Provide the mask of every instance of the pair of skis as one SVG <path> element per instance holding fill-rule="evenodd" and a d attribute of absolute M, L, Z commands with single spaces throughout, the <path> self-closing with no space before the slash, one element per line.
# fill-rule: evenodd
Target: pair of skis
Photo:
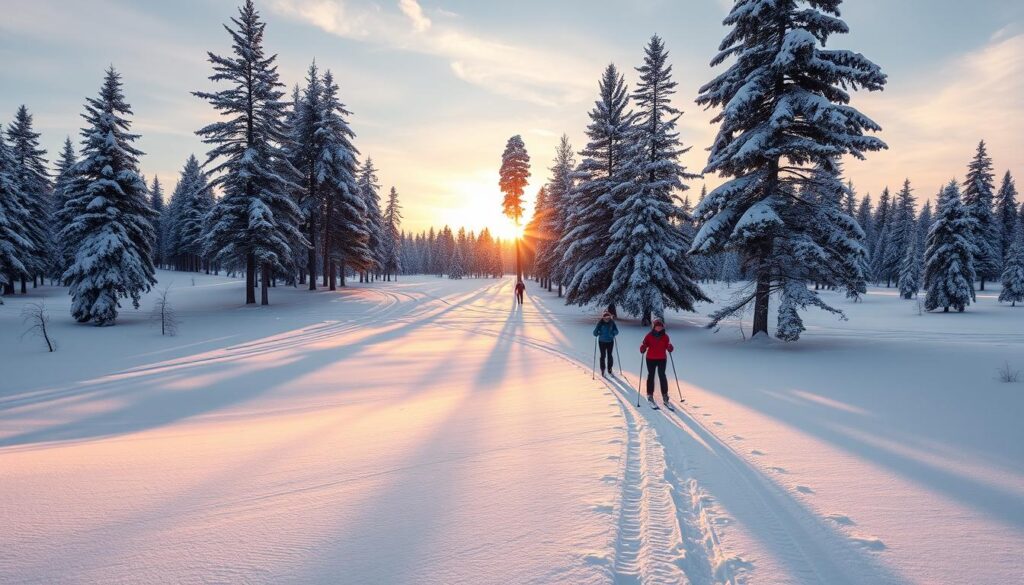
<path fill-rule="evenodd" d="M 661 410 L 661 407 L 657 404 L 655 400 L 649 398 L 648 402 L 650 406 L 653 410 Z M 665 408 L 671 411 L 675 412 L 675 406 L 669 401 L 665 401 Z"/>

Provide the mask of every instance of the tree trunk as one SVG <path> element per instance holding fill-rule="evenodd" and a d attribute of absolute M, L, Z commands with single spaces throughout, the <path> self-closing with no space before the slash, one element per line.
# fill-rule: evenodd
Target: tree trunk
<path fill-rule="evenodd" d="M 316 279 L 316 241 L 317 229 L 315 219 L 311 216 L 309 223 L 309 237 L 311 246 L 308 251 L 307 266 L 309 274 L 309 290 L 313 291 L 317 290 Z"/>
<path fill-rule="evenodd" d="M 330 275 L 329 280 L 329 290 L 333 291 L 336 290 L 336 275 L 335 277 L 336 265 L 332 259 L 329 263 L 329 271 Z"/>
<path fill-rule="evenodd" d="M 771 277 L 768 259 L 763 256 L 760 261 L 757 278 L 752 336 L 763 333 L 768 336 L 768 323 Z M 760 253 L 766 255 L 768 247 Z"/>
<path fill-rule="evenodd" d="M 980 280 L 980 286 L 979 290 L 984 292 L 985 288 L 985 279 L 983 276 Z"/>
<path fill-rule="evenodd" d="M 246 304 L 255 304 L 256 268 L 255 256 L 251 253 L 246 256 Z"/>
<path fill-rule="evenodd" d="M 268 292 L 268 281 L 270 269 L 268 263 L 263 263 L 261 267 L 262 276 L 261 281 L 261 305 L 269 305 Z"/>

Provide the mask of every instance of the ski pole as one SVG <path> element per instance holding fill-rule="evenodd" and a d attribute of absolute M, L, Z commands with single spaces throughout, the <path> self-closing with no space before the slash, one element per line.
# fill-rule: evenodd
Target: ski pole
<path fill-rule="evenodd" d="M 624 376 L 621 365 L 622 364 L 620 355 L 619 354 L 618 346 L 616 341 L 613 336 L 613 344 L 615 348 L 616 354 L 616 360 L 619 364 L 620 376 L 624 378 Z"/>
<path fill-rule="evenodd" d="M 672 366 L 674 376 L 678 394 L 679 394 L 680 402 L 684 402 L 685 400 L 682 396 L 675 365 L 674 364 L 674 359 L 672 356 L 672 352 L 669 352 L 669 355 Z"/>
<path fill-rule="evenodd" d="M 640 372 L 638 380 L 637 408 L 640 406 L 641 394 L 641 386 L 643 377 L 644 359 L 643 353 L 641 351 L 641 361 Z"/>
<path fill-rule="evenodd" d="M 596 379 L 596 366 L 597 354 L 598 340 L 595 336 L 594 345 L 593 359 L 592 368 L 592 380 Z"/>

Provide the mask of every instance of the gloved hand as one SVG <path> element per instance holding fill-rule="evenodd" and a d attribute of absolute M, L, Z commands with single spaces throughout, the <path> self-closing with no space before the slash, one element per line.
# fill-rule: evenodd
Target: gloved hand
<path fill-rule="evenodd" d="M 645 346 L 641 346 L 640 349 L 640 353 L 642 354 L 646 353 L 647 347 Z"/>
<path fill-rule="evenodd" d="M 667 347 L 668 352 L 673 352 L 674 348 L 674 346 L 670 343 Z"/>

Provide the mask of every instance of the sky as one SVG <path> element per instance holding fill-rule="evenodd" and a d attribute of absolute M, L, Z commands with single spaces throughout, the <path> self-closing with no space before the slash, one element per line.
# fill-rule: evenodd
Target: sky
<path fill-rule="evenodd" d="M 521 134 L 533 161 L 529 201 L 546 178 L 560 134 L 566 133 L 578 152 L 603 68 L 613 61 L 634 85 L 645 42 L 655 33 L 664 38 L 679 86 L 673 104 L 685 112 L 680 120 L 681 139 L 692 148 L 682 159 L 689 171 L 701 172 L 716 130 L 710 121 L 714 114 L 693 103 L 700 86 L 722 70 L 708 66 L 726 29 L 720 24 L 731 4 L 728 0 L 519 0 L 515 2 L 413 0 L 255 0 L 267 24 L 265 49 L 277 55 L 282 80 L 290 87 L 302 80 L 311 61 L 335 74 L 362 156 L 373 157 L 385 190 L 395 185 L 405 208 L 405 228 L 414 231 L 445 224 L 509 233 L 497 184 L 501 153 L 509 136 Z M 952 178 L 962 177 L 980 139 L 986 140 L 999 178 L 1008 169 L 1018 178 L 1024 172 L 1024 3 L 1017 0 L 855 0 L 841 6 L 851 34 L 834 36 L 828 47 L 859 51 L 881 66 L 890 79 L 885 92 L 855 93 L 853 104 L 884 127 L 880 136 L 890 148 L 845 166 L 859 194 L 899 187 L 908 177 L 922 202 Z M 134 110 L 144 173 L 172 188 L 188 154 L 204 157 L 207 149 L 193 132 L 216 118 L 214 110 L 189 92 L 214 89 L 205 52 L 228 53 L 230 40 L 222 25 L 235 15 L 240 0 L 88 0 L 31 0 L 5 12 L 0 22 L 0 123 L 7 124 L 20 104 L 28 106 L 52 159 L 67 135 L 77 142 L 84 99 L 97 93 L 105 68 L 112 64 L 123 74 L 125 93 Z M 722 181 L 711 174 L 690 184 L 696 193 L 704 182 L 710 189 Z"/>

